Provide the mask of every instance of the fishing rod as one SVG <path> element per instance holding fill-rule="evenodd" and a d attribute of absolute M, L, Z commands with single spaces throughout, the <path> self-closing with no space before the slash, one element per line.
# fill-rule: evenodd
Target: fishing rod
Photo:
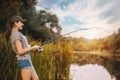
<path fill-rule="evenodd" d="M 49 43 L 53 42 L 65 36 L 66 35 L 77 32 L 83 30 L 93 29 L 94 28 L 103 30 L 109 33 L 111 32 L 107 30 L 102 28 L 96 27 L 92 27 L 90 28 L 81 28 L 77 30 L 69 32 L 57 37 L 55 37 L 40 44 L 39 46 L 42 46 Z M 45 49 L 41 48 L 37 51 L 40 52 L 41 52 Z"/>

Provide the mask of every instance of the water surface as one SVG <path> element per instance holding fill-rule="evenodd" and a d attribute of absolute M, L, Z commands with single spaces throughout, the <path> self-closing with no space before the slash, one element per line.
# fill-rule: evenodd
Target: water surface
<path fill-rule="evenodd" d="M 102 66 L 97 64 L 93 65 L 94 64 L 88 64 L 83 66 L 79 66 L 75 64 L 72 64 L 70 67 L 70 80 L 116 80 L 115 77 L 111 77 L 111 76 L 107 70 Z"/>

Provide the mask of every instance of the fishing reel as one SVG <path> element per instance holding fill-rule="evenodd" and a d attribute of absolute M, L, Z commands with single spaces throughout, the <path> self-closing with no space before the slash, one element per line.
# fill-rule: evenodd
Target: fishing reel
<path fill-rule="evenodd" d="M 45 50 L 43 48 L 39 48 L 38 51 L 39 52 L 43 52 Z"/>

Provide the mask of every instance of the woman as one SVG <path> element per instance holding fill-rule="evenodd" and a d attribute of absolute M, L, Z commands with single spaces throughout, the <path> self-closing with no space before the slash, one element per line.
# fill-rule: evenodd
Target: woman
<path fill-rule="evenodd" d="M 9 37 L 10 35 L 12 47 L 14 51 L 16 54 L 17 61 L 19 68 L 20 66 L 21 72 L 22 80 L 32 80 L 30 79 L 35 80 L 39 80 L 38 76 L 37 75 L 35 70 L 31 61 L 31 57 L 30 53 L 31 51 L 35 51 L 39 50 L 40 46 L 36 45 L 31 47 L 28 43 L 27 39 L 26 38 L 19 30 L 23 30 L 22 29 L 24 25 L 23 22 L 27 21 L 21 17 L 17 15 L 16 15 L 12 17 L 11 18 L 9 24 L 10 22 L 10 26 L 8 23 L 7 25 L 7 30 Z"/>

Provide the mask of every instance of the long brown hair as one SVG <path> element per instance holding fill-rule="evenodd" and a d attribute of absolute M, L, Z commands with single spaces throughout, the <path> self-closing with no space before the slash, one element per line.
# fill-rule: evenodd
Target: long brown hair
<path fill-rule="evenodd" d="M 6 29 L 5 33 L 6 37 L 6 39 L 8 42 L 11 34 L 11 32 L 12 28 L 14 24 L 15 23 L 11 23 L 9 20 L 6 24 Z"/>

